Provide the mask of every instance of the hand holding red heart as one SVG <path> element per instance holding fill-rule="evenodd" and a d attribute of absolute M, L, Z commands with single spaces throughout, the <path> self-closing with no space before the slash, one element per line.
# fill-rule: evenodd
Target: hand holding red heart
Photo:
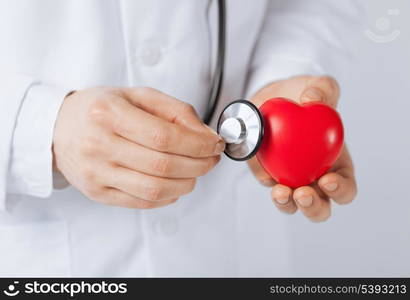
<path fill-rule="evenodd" d="M 275 205 L 282 211 L 288 213 L 294 213 L 299 209 L 312 221 L 325 221 L 330 215 L 331 209 L 330 198 L 340 204 L 350 203 L 355 197 L 357 190 L 352 161 L 345 145 L 338 158 L 329 171 L 310 185 L 297 187 L 299 182 L 307 183 L 311 181 L 308 177 L 309 173 L 321 172 L 327 168 L 325 159 L 319 160 L 323 155 L 323 148 L 328 145 L 310 147 L 307 139 L 304 135 L 307 128 L 321 132 L 321 123 L 326 122 L 331 124 L 338 140 L 342 140 L 343 131 L 338 124 L 337 115 L 322 105 L 306 105 L 302 107 L 284 102 L 282 103 L 269 103 L 271 107 L 263 106 L 262 111 L 283 109 L 288 114 L 294 116 L 293 126 L 284 116 L 285 122 L 284 126 L 288 126 L 296 139 L 290 145 L 290 140 L 286 142 L 288 148 L 281 149 L 275 148 L 276 160 L 268 162 L 267 155 L 262 154 L 263 144 L 258 155 L 259 159 L 264 163 L 265 170 L 260 164 L 256 157 L 249 161 L 249 165 L 255 175 L 264 185 L 272 186 L 272 199 Z M 337 83 L 333 78 L 327 77 L 300 76 L 273 83 L 262 89 L 251 100 L 259 107 L 268 99 L 279 97 L 289 98 L 302 104 L 319 101 L 336 109 L 339 93 L 339 88 Z M 340 145 L 333 141 L 328 156 L 330 161 L 339 154 Z M 298 169 L 293 179 L 289 174 L 289 165 L 293 170 Z M 283 183 L 287 183 L 289 186 L 277 183 L 268 172 Z M 321 142 L 319 138 L 311 144 L 314 146 Z M 310 160 L 303 159 L 303 154 L 310 156 Z M 282 167 L 277 165 L 281 162 L 286 160 Z M 289 155 L 291 151 L 294 155 L 294 159 Z M 306 147 L 306 149 L 300 149 L 296 147 Z M 299 166 L 294 162 L 299 161 Z M 309 168 L 314 171 L 307 171 Z M 322 118 L 317 117 L 322 114 Z"/>

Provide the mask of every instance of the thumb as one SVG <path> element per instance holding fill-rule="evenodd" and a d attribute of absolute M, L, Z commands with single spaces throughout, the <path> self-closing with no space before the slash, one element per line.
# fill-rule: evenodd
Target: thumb
<path fill-rule="evenodd" d="M 301 92 L 300 101 L 301 103 L 305 103 L 314 101 L 318 101 L 323 102 L 331 107 L 336 108 L 339 97 L 340 91 L 339 86 L 335 79 L 331 77 L 327 76 L 321 77 L 315 77 L 307 82 L 306 86 L 302 93 Z"/>
<path fill-rule="evenodd" d="M 323 93 L 319 88 L 313 87 L 309 87 L 303 91 L 301 96 L 300 99 L 301 103 L 304 103 L 316 101 L 324 101 L 325 99 L 325 97 Z"/>

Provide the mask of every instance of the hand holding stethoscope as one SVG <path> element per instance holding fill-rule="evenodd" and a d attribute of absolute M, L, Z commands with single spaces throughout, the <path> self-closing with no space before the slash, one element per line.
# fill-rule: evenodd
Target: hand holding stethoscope
<path fill-rule="evenodd" d="M 55 167 L 72 185 L 92 200 L 111 205 L 138 208 L 153 208 L 171 204 L 181 196 L 190 193 L 195 186 L 196 178 L 205 174 L 217 164 L 224 145 L 220 137 L 206 127 L 198 118 L 193 108 L 185 103 L 152 88 L 106 88 L 97 87 L 76 91 L 66 96 L 57 116 L 53 138 L 53 155 Z M 272 194 L 279 208 L 290 213 L 298 206 L 305 214 L 315 220 L 322 220 L 329 215 L 330 207 L 326 197 L 331 197 L 341 204 L 353 200 L 355 192 L 354 178 L 349 155 L 345 149 L 330 173 L 320 178 L 318 186 L 304 187 L 293 190 L 287 186 L 278 184 L 273 187 Z M 259 144 L 260 133 L 264 133 L 262 140 L 266 140 L 267 130 L 263 130 L 263 122 L 256 107 L 246 101 L 239 101 L 230 105 L 221 116 L 219 131 L 227 143 L 226 151 L 241 158 L 249 158 Z M 338 96 L 329 80 L 306 78 L 302 77 L 290 79 L 275 83 L 259 92 L 252 101 L 258 106 L 266 99 L 278 96 L 299 100 L 308 86 L 323 91 L 323 98 L 330 106 Z M 271 180 L 255 158 L 251 158 L 249 162 L 252 169 L 260 180 Z M 330 183 L 338 186 L 332 191 L 326 191 L 324 186 Z M 300 201 L 311 198 L 310 205 L 303 206 Z"/>

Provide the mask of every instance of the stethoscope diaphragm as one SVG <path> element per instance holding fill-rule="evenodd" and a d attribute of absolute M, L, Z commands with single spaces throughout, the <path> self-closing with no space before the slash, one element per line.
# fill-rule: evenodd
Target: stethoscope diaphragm
<path fill-rule="evenodd" d="M 249 159 L 255 155 L 259 148 L 263 137 L 264 129 L 263 118 L 255 105 L 246 100 L 236 100 L 225 107 L 219 118 L 217 128 L 217 133 L 223 138 L 226 143 L 225 154 L 230 158 L 237 161 L 243 161 Z"/>

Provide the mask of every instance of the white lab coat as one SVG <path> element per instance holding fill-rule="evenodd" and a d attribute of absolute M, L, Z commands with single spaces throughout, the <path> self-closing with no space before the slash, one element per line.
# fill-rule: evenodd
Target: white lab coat
<path fill-rule="evenodd" d="M 194 105 L 200 114 L 204 113 L 215 58 L 216 16 L 216 1 L 198 0 L 150 1 L 116 0 L 48 0 L 38 1 L 30 0 L 0 1 L 0 276 L 291 276 L 291 259 L 287 255 L 287 235 L 284 221 L 286 217 L 279 214 L 270 203 L 269 190 L 258 185 L 245 164 L 223 159 L 215 169 L 199 180 L 194 192 L 170 206 L 153 210 L 130 209 L 106 206 L 89 200 L 73 187 L 58 190 L 59 180 L 52 171 L 52 155 L 51 151 L 53 128 L 61 102 L 69 91 L 100 85 L 121 86 L 150 86 Z M 330 66 L 349 53 L 346 41 L 357 17 L 357 9 L 348 1 L 293 1 L 237 0 L 227 2 L 227 48 L 225 78 L 219 111 L 228 101 L 249 96 L 269 82 L 301 74 L 322 74 Z"/>

